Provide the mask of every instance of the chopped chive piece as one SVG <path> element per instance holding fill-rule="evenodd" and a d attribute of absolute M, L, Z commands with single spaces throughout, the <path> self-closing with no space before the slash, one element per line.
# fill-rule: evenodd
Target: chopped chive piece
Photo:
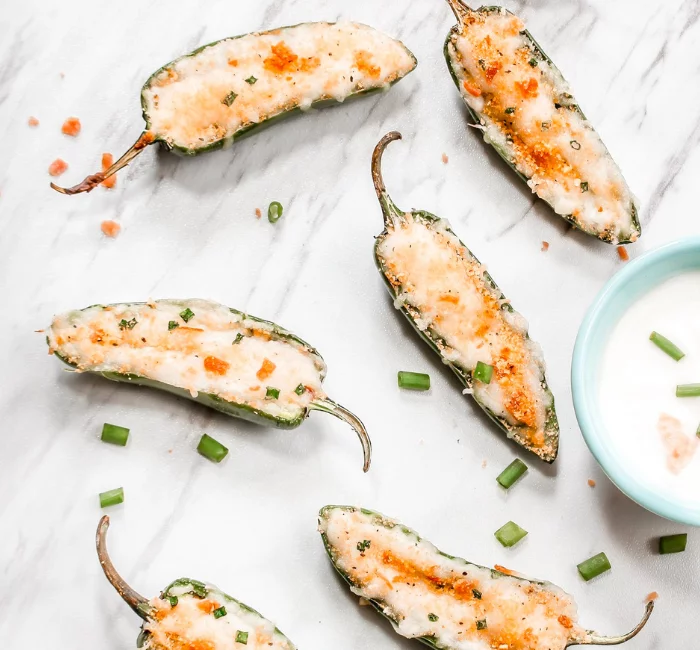
<path fill-rule="evenodd" d="M 268 219 L 270 223 L 276 223 L 281 217 L 283 213 L 283 207 L 278 201 L 274 201 L 269 204 L 268 210 Z"/>
<path fill-rule="evenodd" d="M 364 540 L 362 541 L 357 543 L 357 550 L 361 552 L 362 553 L 368 549 L 371 545 L 371 541 L 369 540 Z"/>
<path fill-rule="evenodd" d="M 174 608 L 178 603 L 178 597 L 176 596 L 169 596 L 168 599 L 170 605 Z"/>
<path fill-rule="evenodd" d="M 649 338 L 652 342 L 664 352 L 676 361 L 678 361 L 684 357 L 685 353 L 667 338 L 653 330 Z"/>
<path fill-rule="evenodd" d="M 305 386 L 301 383 L 300 383 L 296 388 L 294 392 L 298 395 L 301 396 L 306 390 Z"/>
<path fill-rule="evenodd" d="M 481 619 L 483 620 L 477 620 L 476 623 L 476 629 L 478 630 L 482 630 L 487 629 L 487 623 L 486 619 Z"/>
<path fill-rule="evenodd" d="M 197 447 L 197 451 L 206 458 L 216 463 L 220 462 L 225 458 L 228 453 L 228 449 L 216 440 L 205 433 L 202 436 Z"/>
<path fill-rule="evenodd" d="M 541 124 L 541 129 L 544 130 L 548 130 L 551 126 L 551 122 L 547 121 L 543 121 Z"/>
<path fill-rule="evenodd" d="M 575 140 L 571 140 L 570 142 L 570 146 L 575 150 L 580 150 L 581 148 L 581 146 L 579 142 Z"/>
<path fill-rule="evenodd" d="M 179 327 L 179 323 L 176 322 L 171 320 L 168 324 L 168 330 L 171 331 Z"/>
<path fill-rule="evenodd" d="M 532 57 L 529 61 L 529 65 L 532 67 L 536 67 L 538 64 L 538 63 L 537 59 L 533 58 Z"/>
<path fill-rule="evenodd" d="M 479 601 L 482 597 L 482 592 L 477 589 L 472 589 L 472 594 L 476 600 L 477 598 Z"/>
<path fill-rule="evenodd" d="M 695 397 L 700 396 L 700 384 L 696 383 L 692 384 L 677 385 L 676 390 L 676 397 Z"/>
<path fill-rule="evenodd" d="M 428 620 L 432 622 L 435 622 L 439 620 L 439 618 L 436 614 L 432 613 L 429 613 L 428 616 Z"/>
<path fill-rule="evenodd" d="M 127 443 L 130 431 L 128 428 L 106 423 L 104 423 L 101 437 L 101 441 L 121 446 L 125 446 Z"/>
<path fill-rule="evenodd" d="M 238 95 L 235 92 L 231 91 L 231 92 L 226 95 L 226 96 L 222 101 L 223 104 L 230 107 L 235 100 Z"/>
<path fill-rule="evenodd" d="M 124 492 L 122 487 L 114 489 L 99 494 L 100 506 L 101 508 L 105 508 L 111 506 L 123 503 L 124 499 Z"/>
<path fill-rule="evenodd" d="M 473 379 L 481 382 L 487 384 L 489 384 L 491 380 L 493 372 L 493 366 L 484 363 L 480 361 L 478 361 L 475 369 L 473 372 Z"/>
<path fill-rule="evenodd" d="M 581 182 L 580 186 L 581 190 L 582 193 L 590 191 L 589 190 L 589 183 L 586 181 L 582 182 Z"/>
<path fill-rule="evenodd" d="M 132 330 L 135 326 L 137 323 L 137 321 L 135 317 L 128 321 L 124 319 L 120 319 L 122 320 L 119 322 L 119 328 L 122 330 Z"/>
<path fill-rule="evenodd" d="M 519 459 L 515 459 L 512 463 L 507 466 L 496 479 L 499 484 L 506 489 L 512 487 L 515 483 L 528 469 L 527 465 Z"/>
<path fill-rule="evenodd" d="M 594 556 L 577 565 L 578 570 L 580 574 L 585 581 L 588 581 L 606 572 L 611 569 L 611 565 L 605 553 L 602 552 Z"/>
<path fill-rule="evenodd" d="M 428 374 L 403 371 L 398 371 L 398 387 L 406 389 L 420 391 L 425 391 L 430 389 L 430 377 Z"/>
<path fill-rule="evenodd" d="M 515 113 L 516 110 L 515 107 L 508 107 L 505 109 L 505 113 L 507 114 L 511 114 Z"/>
<path fill-rule="evenodd" d="M 207 597 L 208 593 L 206 588 L 197 584 L 192 584 L 192 592 L 198 597 L 203 599 Z"/>
<path fill-rule="evenodd" d="M 249 633 L 247 632 L 242 631 L 238 630 L 236 633 L 235 642 L 247 645 Z"/>
<path fill-rule="evenodd" d="M 235 345 L 239 344 L 243 339 L 244 337 L 245 336 L 241 333 L 237 333 L 235 338 L 232 344 Z"/>
<path fill-rule="evenodd" d="M 279 398 L 280 390 L 276 388 L 268 386 L 266 390 L 266 399 L 273 399 L 275 400 Z"/>
<path fill-rule="evenodd" d="M 227 612 L 224 605 L 212 611 L 213 615 L 216 619 L 226 616 Z"/>
<path fill-rule="evenodd" d="M 525 537 L 529 533 L 513 522 L 510 521 L 507 523 L 494 533 L 497 540 L 505 547 L 512 547 Z"/>
<path fill-rule="evenodd" d="M 186 323 L 190 321 L 195 315 L 195 313 L 191 311 L 189 307 L 186 307 L 179 315 Z"/>
<path fill-rule="evenodd" d="M 684 552 L 686 550 L 687 540 L 687 534 L 678 534 L 660 537 L 659 542 L 659 554 L 667 554 Z"/>
<path fill-rule="evenodd" d="M 255 84 L 257 82 L 257 78 L 251 75 L 249 78 L 245 79 L 246 83 L 250 84 L 251 85 Z"/>

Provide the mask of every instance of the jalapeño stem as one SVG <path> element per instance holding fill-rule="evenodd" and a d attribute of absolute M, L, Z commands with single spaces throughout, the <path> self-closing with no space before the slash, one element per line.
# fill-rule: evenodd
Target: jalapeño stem
<path fill-rule="evenodd" d="M 381 166 L 383 153 L 390 142 L 401 139 L 402 135 L 398 131 L 393 131 L 386 134 L 376 145 L 372 155 L 371 171 L 373 182 L 382 210 L 386 227 L 391 227 L 394 223 L 393 217 L 403 215 L 403 212 L 397 208 L 387 193 L 382 174 Z"/>
<path fill-rule="evenodd" d="M 60 187 L 51 182 L 51 187 L 60 193 L 68 195 L 72 195 L 91 191 L 105 180 L 110 177 L 129 164 L 134 158 L 140 154 L 143 149 L 155 141 L 155 137 L 150 131 L 145 131 L 125 154 L 106 170 L 87 176 L 81 183 L 69 188 Z"/>
<path fill-rule="evenodd" d="M 471 10 L 467 5 L 460 0 L 447 0 L 449 5 L 456 17 L 460 30 L 464 29 L 465 19 Z"/>
<path fill-rule="evenodd" d="M 645 611 L 641 621 L 629 633 L 619 636 L 603 636 L 592 631 L 588 631 L 585 637 L 581 639 L 573 639 L 568 642 L 566 647 L 578 645 L 588 645 L 603 646 L 618 645 L 630 640 L 636 636 L 645 626 L 654 608 L 654 600 L 647 603 Z"/>
<path fill-rule="evenodd" d="M 146 598 L 142 596 L 130 587 L 118 573 L 112 563 L 106 548 L 106 534 L 109 527 L 109 518 L 106 514 L 101 519 L 98 525 L 96 535 L 96 545 L 98 557 L 106 577 L 110 583 L 124 600 L 138 616 L 145 620 L 149 620 L 149 615 L 152 608 Z"/>
<path fill-rule="evenodd" d="M 316 410 L 328 413 L 340 419 L 351 426 L 355 430 L 362 445 L 364 458 L 363 471 L 368 472 L 371 461 L 371 452 L 372 448 L 370 439 L 367 430 L 359 418 L 344 407 L 327 398 L 324 399 L 317 399 L 311 402 L 308 407 L 311 410 Z"/>

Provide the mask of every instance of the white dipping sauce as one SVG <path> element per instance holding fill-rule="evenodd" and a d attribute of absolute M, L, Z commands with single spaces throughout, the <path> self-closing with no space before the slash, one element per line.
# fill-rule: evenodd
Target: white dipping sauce
<path fill-rule="evenodd" d="M 700 272 L 688 272 L 667 280 L 639 298 L 623 315 L 612 331 L 604 351 L 599 373 L 599 404 L 606 431 L 606 440 L 616 457 L 623 458 L 626 470 L 652 490 L 676 502 L 691 506 L 700 506 L 700 442 L 696 435 L 700 420 L 700 397 L 677 398 L 674 392 L 678 384 L 700 383 Z M 678 363 L 649 340 L 652 331 L 658 332 L 674 343 L 686 354 Z M 669 456 L 669 447 L 678 447 L 687 464 Z M 677 419 L 680 423 L 669 436 L 669 417 Z M 675 444 L 669 444 L 669 437 L 675 438 Z"/>

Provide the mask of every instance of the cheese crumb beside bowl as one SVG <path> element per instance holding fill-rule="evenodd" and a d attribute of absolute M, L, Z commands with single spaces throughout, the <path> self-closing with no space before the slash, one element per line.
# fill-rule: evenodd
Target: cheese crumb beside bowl
<path fill-rule="evenodd" d="M 700 379 L 700 237 L 690 237 L 657 248 L 630 262 L 608 281 L 590 307 L 578 333 L 572 361 L 572 393 L 577 418 L 586 444 L 607 475 L 622 492 L 648 510 L 673 521 L 700 527 L 700 385 L 697 391 L 692 388 Z"/>

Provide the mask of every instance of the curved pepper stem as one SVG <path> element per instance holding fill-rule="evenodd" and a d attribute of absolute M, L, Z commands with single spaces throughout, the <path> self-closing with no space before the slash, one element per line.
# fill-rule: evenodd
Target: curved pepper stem
<path fill-rule="evenodd" d="M 645 626 L 654 608 L 654 600 L 647 603 L 644 615 L 642 619 L 637 626 L 625 635 L 613 637 L 602 636 L 594 632 L 589 632 L 584 639 L 570 641 L 566 647 L 578 645 L 588 645 L 603 646 L 618 645 L 626 642 L 635 637 Z"/>
<path fill-rule="evenodd" d="M 327 398 L 324 399 L 316 399 L 309 404 L 309 409 L 328 413 L 340 419 L 351 426 L 355 430 L 362 445 L 364 458 L 363 471 L 368 472 L 371 461 L 371 452 L 372 448 L 370 439 L 367 430 L 359 418 L 344 407 Z"/>
<path fill-rule="evenodd" d="M 371 170 L 373 182 L 382 210 L 386 227 L 394 226 L 394 217 L 402 217 L 404 213 L 398 209 L 388 194 L 383 179 L 381 166 L 383 153 L 390 142 L 402 139 L 401 132 L 393 131 L 388 133 L 379 141 L 374 150 L 372 156 Z"/>
<path fill-rule="evenodd" d="M 463 30 L 465 23 L 466 18 L 472 10 L 470 7 L 460 0 L 447 0 L 448 3 L 454 14 L 457 19 L 460 30 Z"/>
<path fill-rule="evenodd" d="M 106 544 L 106 534 L 109 527 L 109 518 L 106 514 L 101 519 L 98 525 L 96 536 L 96 544 L 98 557 L 106 577 L 127 604 L 131 607 L 134 612 L 144 620 L 148 620 L 150 612 L 152 608 L 147 599 L 139 594 L 128 585 L 118 573 L 112 563 L 107 551 Z"/>
<path fill-rule="evenodd" d="M 87 176 L 82 182 L 72 187 L 68 188 L 61 187 L 53 183 L 50 184 L 52 188 L 60 193 L 68 195 L 72 195 L 91 191 L 100 184 L 126 166 L 148 146 L 155 141 L 155 137 L 152 132 L 145 131 L 129 150 L 111 166 L 106 170 Z"/>

